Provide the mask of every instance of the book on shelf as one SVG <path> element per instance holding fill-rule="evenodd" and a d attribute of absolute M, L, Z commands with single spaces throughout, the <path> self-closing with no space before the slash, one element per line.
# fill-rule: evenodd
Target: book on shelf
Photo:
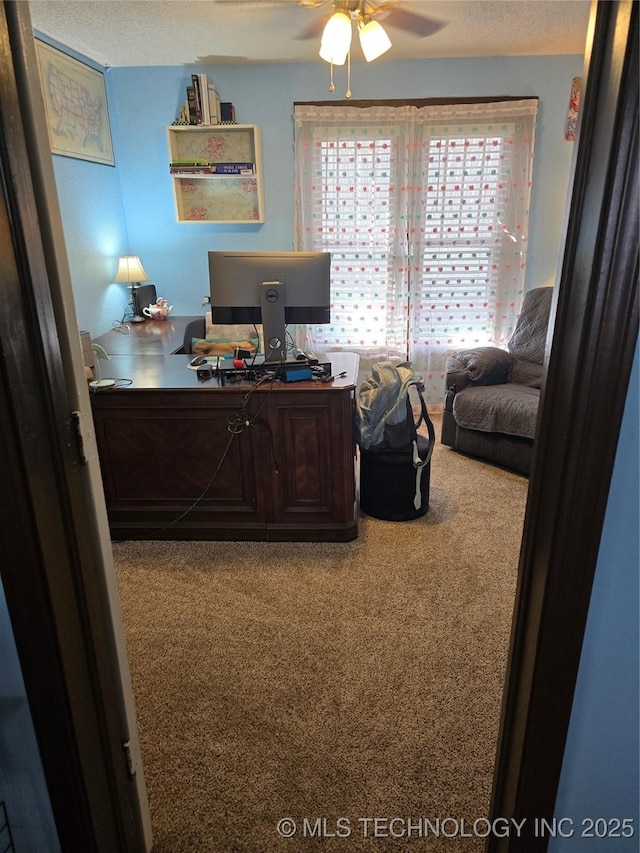
<path fill-rule="evenodd" d="M 212 122 L 210 110 L 209 89 L 210 82 L 207 74 L 192 74 L 192 82 L 196 91 L 200 106 L 201 120 L 201 124 L 208 125 L 217 122 Z"/>
<path fill-rule="evenodd" d="M 209 79 L 207 74 L 191 74 L 191 86 L 187 86 L 187 102 L 191 98 L 194 103 L 194 110 L 189 109 L 190 120 L 192 112 L 196 114 L 197 120 L 191 123 L 206 125 L 212 125 L 220 123 L 220 100 L 217 94 L 214 84 Z M 193 95 L 189 92 L 193 88 Z"/>
<path fill-rule="evenodd" d="M 214 86 L 210 80 L 207 88 L 209 105 L 210 123 L 213 124 L 219 124 L 221 120 L 220 99 Z"/>
<path fill-rule="evenodd" d="M 169 168 L 170 174 L 175 175 L 202 175 L 206 174 L 210 175 L 214 173 L 210 166 L 198 165 L 200 166 L 178 165 L 170 165 Z"/>
<path fill-rule="evenodd" d="M 186 86 L 187 102 L 187 110 L 190 125 L 197 125 L 201 123 L 200 113 L 196 95 L 195 86 Z"/>
<path fill-rule="evenodd" d="M 214 174 L 211 168 L 205 167 L 170 167 L 170 174 L 174 176 L 181 176 L 185 177 L 198 176 L 205 176 Z"/>
<path fill-rule="evenodd" d="M 255 174 L 255 164 L 251 162 L 233 163 L 210 163 L 206 161 L 171 161 L 169 165 L 170 174 L 175 175 L 231 175 L 247 176 Z"/>
<path fill-rule="evenodd" d="M 230 162 L 226 163 L 210 163 L 213 172 L 218 174 L 241 175 L 253 175 L 255 172 L 255 164 L 251 162 Z"/>
<path fill-rule="evenodd" d="M 198 124 L 207 123 L 204 119 L 205 118 L 201 88 L 200 74 L 192 74 L 191 76 L 192 86 L 194 90 L 196 103 L 197 106 Z"/>
<path fill-rule="evenodd" d="M 221 123 L 236 123 L 236 117 L 235 106 L 230 102 L 221 102 L 220 106 L 221 112 Z"/>

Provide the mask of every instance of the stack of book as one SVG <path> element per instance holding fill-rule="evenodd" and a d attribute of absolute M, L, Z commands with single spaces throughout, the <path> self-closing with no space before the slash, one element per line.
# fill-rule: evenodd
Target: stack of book
<path fill-rule="evenodd" d="M 170 174 L 178 176 L 209 175 L 214 173 L 214 172 L 208 160 L 172 160 L 170 163 Z"/>
<path fill-rule="evenodd" d="M 169 165 L 171 175 L 185 177 L 203 175 L 251 175 L 255 174 L 255 164 L 248 162 L 237 162 L 213 163 L 206 160 L 181 160 L 177 159 L 171 161 Z"/>
<path fill-rule="evenodd" d="M 251 175 L 255 174 L 255 164 L 248 162 L 226 162 L 222 163 L 211 163 L 210 167 L 213 173 L 217 174 L 238 175 Z"/>
<path fill-rule="evenodd" d="M 211 125 L 221 123 L 221 105 L 215 87 L 206 74 L 191 74 L 192 85 L 186 87 L 187 99 L 186 108 L 190 125 Z"/>

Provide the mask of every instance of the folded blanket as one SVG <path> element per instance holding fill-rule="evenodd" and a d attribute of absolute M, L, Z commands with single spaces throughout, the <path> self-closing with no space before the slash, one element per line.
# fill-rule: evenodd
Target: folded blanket
<path fill-rule="evenodd" d="M 462 393 L 456 395 L 453 404 L 453 414 L 457 425 L 466 429 L 501 433 L 509 435 L 533 439 L 535 431 L 540 390 L 512 383 L 501 385 L 482 387 L 469 387 Z"/>
<path fill-rule="evenodd" d="M 257 350 L 257 341 L 253 340 L 229 341 L 211 340 L 194 338 L 192 341 L 192 350 L 193 354 L 205 356 L 210 355 L 217 355 L 221 356 L 232 355 L 239 349 L 248 351 L 254 354 Z"/>

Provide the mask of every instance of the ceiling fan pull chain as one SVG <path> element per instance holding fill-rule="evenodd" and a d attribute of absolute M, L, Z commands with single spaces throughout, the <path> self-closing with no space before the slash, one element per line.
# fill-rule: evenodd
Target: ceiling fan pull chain
<path fill-rule="evenodd" d="M 345 95 L 345 99 L 351 99 L 352 95 L 351 88 L 350 89 L 351 83 L 351 55 L 349 50 L 347 54 L 347 89 Z"/>
<path fill-rule="evenodd" d="M 335 87 L 333 79 L 333 68 L 334 70 L 333 62 L 331 62 L 330 65 L 330 77 L 329 92 L 333 92 L 335 91 Z"/>

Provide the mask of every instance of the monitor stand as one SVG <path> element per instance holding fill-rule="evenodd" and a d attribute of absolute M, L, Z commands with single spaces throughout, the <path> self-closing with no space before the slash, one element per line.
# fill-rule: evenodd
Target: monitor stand
<path fill-rule="evenodd" d="M 287 354 L 286 335 L 285 312 L 286 291 L 284 282 L 276 281 L 265 281 L 260 284 L 260 298 L 264 343 L 264 364 L 279 364 L 286 361 Z"/>

